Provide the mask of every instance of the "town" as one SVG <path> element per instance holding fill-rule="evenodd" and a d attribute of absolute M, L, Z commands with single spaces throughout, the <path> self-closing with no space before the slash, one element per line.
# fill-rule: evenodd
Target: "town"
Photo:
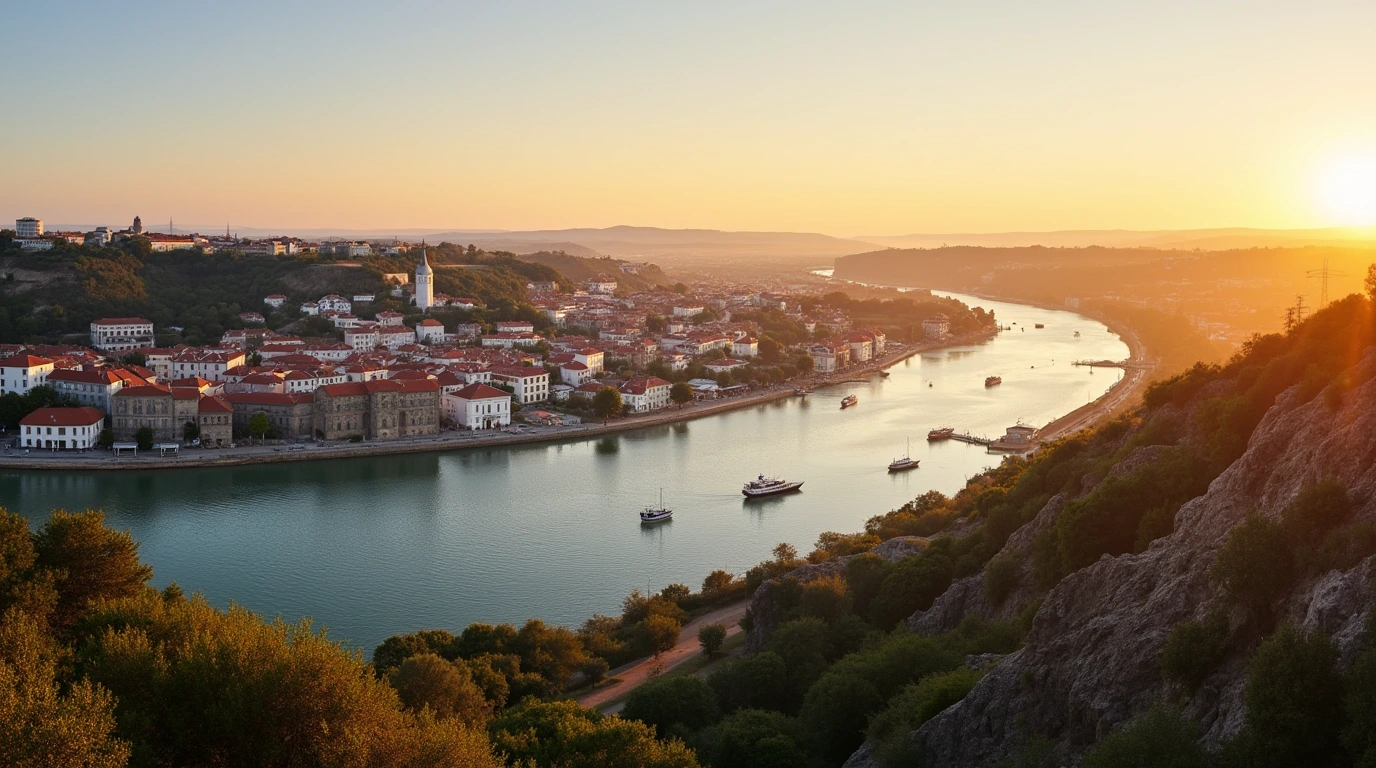
<path fill-rule="evenodd" d="M 606 272 L 575 282 L 563 277 L 525 282 L 523 307 L 489 316 L 484 297 L 450 296 L 436 289 L 439 273 L 483 266 L 431 262 L 435 248 L 422 243 L 349 241 L 310 242 L 288 237 L 255 240 L 148 232 L 137 217 L 127 229 L 98 228 L 89 232 L 48 232 L 36 217 L 17 220 L 9 250 L 35 254 L 72 247 L 111 250 L 137 245 L 151 253 L 193 252 L 233 258 L 292 258 L 308 252 L 353 259 L 376 255 L 414 268 L 377 273 L 375 293 L 309 295 L 267 294 L 214 344 L 158 346 L 161 329 L 146 317 L 91 317 L 87 345 L 18 342 L 0 346 L 0 419 L 17 428 L 6 445 L 23 453 L 108 451 L 119 459 L 268 445 L 295 451 L 309 444 L 353 444 L 433 438 L 444 433 L 508 432 L 637 416 L 769 392 L 796 391 L 955 337 L 992 330 L 993 317 L 946 298 L 906 304 L 910 316 L 863 323 L 815 287 L 795 291 L 712 280 L 693 285 L 649 285 L 639 276 L 653 265 L 608 260 Z"/>

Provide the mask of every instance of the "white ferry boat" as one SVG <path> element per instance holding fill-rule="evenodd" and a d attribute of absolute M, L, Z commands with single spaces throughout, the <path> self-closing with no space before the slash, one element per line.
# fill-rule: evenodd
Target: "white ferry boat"
<path fill-rule="evenodd" d="M 758 478 L 745 484 L 742 489 L 743 496 L 752 497 L 762 497 L 799 491 L 802 485 L 802 481 L 789 481 L 773 478 L 768 478 L 761 474 Z"/>
<path fill-rule="evenodd" d="M 662 497 L 662 488 L 660 494 L 660 502 L 658 507 L 647 507 L 639 513 L 641 522 L 644 523 L 653 523 L 671 519 L 673 514 L 673 510 L 664 507 Z"/>

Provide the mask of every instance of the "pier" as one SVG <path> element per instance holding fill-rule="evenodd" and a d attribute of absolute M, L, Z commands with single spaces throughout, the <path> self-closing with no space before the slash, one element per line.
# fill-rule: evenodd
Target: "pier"
<path fill-rule="evenodd" d="M 984 446 L 990 446 L 996 441 L 990 438 L 978 437 L 970 434 L 962 433 L 952 433 L 944 438 L 966 443 Z"/>
<path fill-rule="evenodd" d="M 1154 368 L 1154 364 L 1148 363 L 1140 362 L 1129 359 L 1123 361 L 1101 360 L 1076 360 L 1071 364 L 1075 366 L 1100 367 L 1108 368 L 1106 367 L 1120 368 L 1126 370 L 1138 369 L 1138 370 Z"/>

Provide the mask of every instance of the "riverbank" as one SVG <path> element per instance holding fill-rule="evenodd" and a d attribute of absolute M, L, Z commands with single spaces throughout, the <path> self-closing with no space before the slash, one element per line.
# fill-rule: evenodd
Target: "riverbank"
<path fill-rule="evenodd" d="M 0 456 L 0 468 L 35 470 L 135 470 L 233 466 L 495 448 L 515 445 L 584 440 L 627 431 L 694 420 L 797 396 L 795 390 L 822 387 L 871 376 L 919 353 L 983 342 L 998 334 L 997 327 L 939 341 L 908 344 L 887 355 L 859 366 L 827 374 L 812 374 L 775 387 L 724 400 L 691 403 L 680 409 L 672 408 L 650 414 L 620 418 L 606 424 L 586 424 L 551 427 L 521 426 L 518 435 L 506 432 L 451 432 L 421 438 L 327 444 L 318 442 L 293 451 L 282 445 L 243 446 L 231 449 L 190 449 L 175 457 L 116 457 L 102 450 L 85 453 L 31 453 L 26 456 L 12 451 Z"/>
<path fill-rule="evenodd" d="M 1076 307 L 1073 312 L 1103 324 L 1129 347 L 1129 358 L 1125 361 L 1124 376 L 1098 398 L 1050 422 L 1038 430 L 1037 443 L 1048 442 L 1077 432 L 1124 411 L 1137 404 L 1151 380 L 1150 375 L 1153 365 L 1147 356 L 1148 352 L 1133 329 L 1120 321 L 1089 309 Z M 1046 302 L 984 293 L 963 289 L 958 291 L 936 288 L 924 288 L 934 294 L 949 293 L 973 296 L 981 299 L 1026 305 L 1053 311 L 1073 311 L 1066 307 Z M 904 290 L 915 290 L 911 287 L 873 283 L 857 284 Z M 833 276 L 826 279 L 849 283 L 858 282 Z"/>

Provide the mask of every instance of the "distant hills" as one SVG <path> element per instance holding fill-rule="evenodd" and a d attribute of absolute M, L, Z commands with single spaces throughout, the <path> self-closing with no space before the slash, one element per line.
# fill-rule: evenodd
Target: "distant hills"
<path fill-rule="evenodd" d="M 1038 245 L 1049 247 L 1074 247 L 1099 246 L 1125 248 L 1192 249 L 1215 250 L 1260 247 L 1295 247 L 1309 245 L 1325 245 L 1355 247 L 1370 247 L 1376 244 L 1376 227 L 1279 230 L 1248 228 L 1224 228 L 1177 230 L 1067 230 L 1043 232 L 966 233 L 960 234 L 914 234 L 898 236 L 868 236 L 855 239 L 884 246 L 898 248 L 936 248 L 947 246 L 1019 247 Z"/>

